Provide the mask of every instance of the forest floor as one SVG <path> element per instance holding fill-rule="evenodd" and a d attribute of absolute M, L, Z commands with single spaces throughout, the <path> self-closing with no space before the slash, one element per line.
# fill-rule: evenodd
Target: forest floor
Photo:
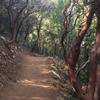
<path fill-rule="evenodd" d="M 0 100 L 57 100 L 56 97 L 56 92 L 55 88 L 51 85 L 52 78 L 49 71 L 50 63 L 51 62 L 49 62 L 47 57 L 35 57 L 28 54 L 21 54 L 21 58 L 19 59 L 18 60 L 18 64 L 19 62 L 21 66 L 21 70 L 19 72 L 18 78 L 19 76 L 19 78 L 16 83 L 13 83 L 13 82 L 8 85 L 8 87 L 3 88 L 0 92 Z"/>

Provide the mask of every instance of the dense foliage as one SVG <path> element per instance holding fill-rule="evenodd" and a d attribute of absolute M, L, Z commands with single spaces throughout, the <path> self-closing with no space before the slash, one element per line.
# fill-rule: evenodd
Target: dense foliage
<path fill-rule="evenodd" d="M 87 2 L 90 0 L 70 0 L 72 1 L 66 0 L 3 0 L 1 1 L 0 2 L 0 35 L 2 36 L 6 36 L 6 39 L 7 37 L 9 43 L 17 43 L 22 46 L 29 48 L 31 52 L 39 53 L 39 54 L 47 56 L 57 57 L 61 59 L 65 59 L 68 65 L 69 65 L 70 59 L 74 59 L 76 61 L 73 66 L 77 65 L 76 66 L 74 70 L 75 72 L 75 76 L 80 82 L 83 86 L 84 87 L 86 86 L 89 80 L 89 74 L 91 67 L 90 68 L 91 63 L 90 58 L 91 53 L 90 51 L 95 43 L 96 29 L 97 22 L 96 18 L 96 14 L 93 16 L 90 28 L 86 30 L 85 31 L 86 35 L 84 35 L 81 39 L 81 34 L 83 27 L 85 24 L 88 17 L 91 6 L 95 6 L 90 2 Z M 67 61 L 65 56 L 69 56 L 69 60 Z M 75 50 L 80 53 L 75 53 L 74 55 Z M 89 20 L 88 22 L 87 20 L 87 24 L 90 24 Z M 79 36 L 76 35 L 80 32 Z M 78 51 L 77 48 L 82 50 Z M 81 41 L 79 43 L 78 39 L 79 40 Z"/>

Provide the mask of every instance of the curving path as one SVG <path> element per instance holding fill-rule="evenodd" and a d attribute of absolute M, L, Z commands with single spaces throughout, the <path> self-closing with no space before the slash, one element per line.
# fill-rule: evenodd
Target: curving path
<path fill-rule="evenodd" d="M 21 59 L 20 58 L 21 62 L 22 68 L 19 75 L 19 81 L 18 79 L 17 83 L 13 83 L 9 86 L 3 89 L 1 93 L 0 94 L 0 100 L 57 100 L 56 97 L 56 92 L 54 88 L 50 83 L 51 80 L 52 82 L 52 79 L 50 75 L 49 70 L 48 68 L 50 63 L 48 62 L 48 58 L 46 57 L 35 57 L 28 55 L 22 55 L 23 60 Z"/>

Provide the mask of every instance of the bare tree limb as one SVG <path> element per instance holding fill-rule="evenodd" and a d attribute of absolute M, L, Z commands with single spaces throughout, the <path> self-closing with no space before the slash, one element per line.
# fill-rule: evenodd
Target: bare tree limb
<path fill-rule="evenodd" d="M 81 86 L 78 80 L 76 79 L 74 70 L 75 68 L 75 66 L 79 57 L 80 51 L 80 46 L 84 37 L 88 30 L 91 24 L 94 13 L 94 8 L 92 7 L 91 6 L 89 14 L 87 18 L 87 20 L 85 24 L 81 30 L 76 34 L 76 36 L 75 40 L 70 49 L 69 54 L 66 58 L 65 61 L 68 68 L 68 71 L 69 79 L 73 86 L 75 90 L 79 97 L 82 97 L 82 91 Z"/>

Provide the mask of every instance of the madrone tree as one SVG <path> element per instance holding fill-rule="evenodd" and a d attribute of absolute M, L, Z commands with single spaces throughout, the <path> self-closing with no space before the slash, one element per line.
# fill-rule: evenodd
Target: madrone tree
<path fill-rule="evenodd" d="M 81 21 L 82 21 L 80 26 L 78 30 L 76 32 L 74 41 L 72 43 L 69 50 L 68 54 L 65 55 L 65 52 L 64 55 L 64 56 L 68 73 L 68 76 L 71 83 L 77 95 L 80 99 L 81 100 L 100 100 L 100 0 L 87 0 L 85 3 L 85 5 L 81 5 L 82 3 L 82 1 L 80 0 L 73 0 L 66 6 L 63 11 L 64 17 L 64 32 L 62 38 L 62 44 L 64 51 L 66 51 L 65 44 L 65 40 L 64 36 L 67 36 L 68 32 L 69 32 L 70 24 L 69 25 L 70 21 L 69 18 L 71 18 L 73 14 L 73 9 L 75 9 L 75 6 L 82 8 L 83 13 L 80 13 L 79 16 L 76 17 L 74 25 L 76 25 L 76 23 L 78 19 L 82 19 Z M 91 53 L 89 59 L 90 65 L 90 69 L 88 78 L 88 82 L 85 87 L 85 89 L 83 88 L 83 84 L 80 83 L 79 79 L 77 79 L 75 72 L 77 63 L 78 61 L 81 49 L 82 42 L 86 34 L 88 34 L 90 27 L 95 16 L 96 20 L 96 25 L 95 42 L 93 48 L 92 47 Z M 83 69 L 83 66 L 77 70 L 78 71 L 79 71 Z M 87 9 L 84 7 L 87 6 Z M 73 28 L 76 30 L 75 27 Z M 69 14 L 67 13 L 70 12 Z M 81 15 L 81 18 L 80 17 Z"/>

